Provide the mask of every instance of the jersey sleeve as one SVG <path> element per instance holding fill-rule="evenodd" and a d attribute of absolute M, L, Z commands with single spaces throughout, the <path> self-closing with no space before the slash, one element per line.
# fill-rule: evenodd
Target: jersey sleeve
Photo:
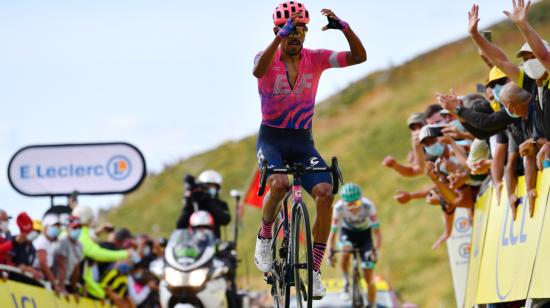
<path fill-rule="evenodd" d="M 380 223 L 377 216 L 377 211 L 375 206 L 373 202 L 367 199 L 366 201 L 367 201 L 370 207 L 369 215 L 370 225 L 371 223 L 371 228 L 379 228 L 380 224 Z"/>
<path fill-rule="evenodd" d="M 349 65 L 347 62 L 347 56 L 348 52 L 342 51 L 339 52 L 330 50 L 322 49 L 313 50 L 312 55 L 313 60 L 318 66 L 321 70 L 332 68 L 336 68 L 345 67 Z"/>
<path fill-rule="evenodd" d="M 341 211 L 339 210 L 341 206 L 341 202 L 337 202 L 333 208 L 331 231 L 332 233 L 337 232 L 340 227 L 341 223 Z"/>

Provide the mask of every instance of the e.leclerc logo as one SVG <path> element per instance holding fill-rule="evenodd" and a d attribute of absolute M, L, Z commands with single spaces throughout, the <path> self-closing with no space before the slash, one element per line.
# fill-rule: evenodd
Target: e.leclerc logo
<path fill-rule="evenodd" d="M 468 219 L 464 217 L 461 217 L 456 220 L 455 225 L 456 230 L 460 233 L 463 233 L 468 231 L 470 227 L 470 223 Z"/>
<path fill-rule="evenodd" d="M 28 180 L 36 178 L 44 179 L 67 178 L 102 177 L 106 174 L 114 180 L 124 180 L 130 175 L 132 168 L 130 160 L 126 157 L 122 155 L 115 155 L 107 161 L 106 165 L 98 164 L 70 164 L 54 166 L 47 166 L 39 164 L 33 165 L 27 164 L 21 165 L 19 175 L 22 180 Z"/>

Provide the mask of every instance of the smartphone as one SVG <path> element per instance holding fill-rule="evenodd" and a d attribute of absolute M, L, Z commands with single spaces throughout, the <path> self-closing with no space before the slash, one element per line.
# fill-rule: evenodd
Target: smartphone
<path fill-rule="evenodd" d="M 430 127 L 429 130 L 430 134 L 429 135 L 433 137 L 439 137 L 443 136 L 442 129 L 444 128 L 441 126 L 437 126 L 439 127 Z"/>
<path fill-rule="evenodd" d="M 492 31 L 488 30 L 481 32 L 482 36 L 490 42 L 492 42 Z"/>

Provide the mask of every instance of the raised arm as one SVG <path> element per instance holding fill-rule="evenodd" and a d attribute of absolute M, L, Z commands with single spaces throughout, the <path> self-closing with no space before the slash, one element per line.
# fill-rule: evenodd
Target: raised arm
<path fill-rule="evenodd" d="M 516 24 L 525 39 L 531 48 L 535 56 L 543 65 L 547 71 L 550 71 L 550 52 L 546 48 L 541 37 L 529 23 L 527 19 L 529 9 L 531 2 L 529 1 L 525 4 L 524 0 L 512 0 L 513 8 L 511 12 L 505 10 L 504 13 L 512 22 Z"/>
<path fill-rule="evenodd" d="M 301 12 L 295 12 L 287 21 L 283 27 L 283 28 L 276 30 L 276 34 L 275 37 L 265 50 L 256 57 L 254 65 L 253 74 L 256 78 L 262 78 L 268 70 L 273 62 L 276 53 L 278 48 L 281 43 L 293 30 L 296 24 L 295 19 L 302 16 Z"/>
<path fill-rule="evenodd" d="M 341 30 L 344 34 L 348 42 L 350 49 L 346 57 L 348 65 L 353 65 L 361 63 L 367 61 L 367 54 L 365 48 L 360 40 L 350 27 L 348 23 L 344 21 L 339 18 L 329 9 L 324 9 L 320 11 L 328 20 L 328 24 L 323 27 L 322 30 L 325 31 L 329 29 L 336 29 Z"/>
<path fill-rule="evenodd" d="M 486 55 L 492 63 L 504 72 L 508 77 L 514 81 L 518 80 L 520 76 L 520 70 L 515 64 L 511 62 L 503 51 L 495 45 L 490 42 L 481 35 L 478 30 L 479 16 L 479 5 L 474 4 L 468 15 L 469 19 L 469 34 L 474 42 L 484 55 Z"/>

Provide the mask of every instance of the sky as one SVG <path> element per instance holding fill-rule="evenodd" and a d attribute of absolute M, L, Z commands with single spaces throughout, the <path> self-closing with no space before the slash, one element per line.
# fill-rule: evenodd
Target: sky
<path fill-rule="evenodd" d="M 158 172 L 166 165 L 209 149 L 229 140 L 236 140 L 257 132 L 261 117 L 256 81 L 251 73 L 254 56 L 269 44 L 273 36 L 271 14 L 278 1 L 168 1 L 164 0 L 24 1 L 0 0 L 0 112 L 0 201 L 0 206 L 14 217 L 23 209 L 36 219 L 49 207 L 49 198 L 33 198 L 20 195 L 10 186 L 6 175 L 9 159 L 19 148 L 34 144 L 124 141 L 134 144 L 143 152 L 149 171 Z M 347 21 L 366 46 L 368 61 L 358 66 L 324 72 L 319 87 L 316 101 L 321 101 L 372 71 L 399 64 L 433 48 L 467 35 L 467 12 L 473 2 L 460 0 L 376 1 L 368 0 L 304 1 L 312 17 L 304 47 L 348 50 L 347 42 L 339 31 L 320 31 L 326 20 L 320 13 L 321 8 L 330 8 L 341 18 Z M 497 0 L 480 0 L 481 29 L 505 18 L 501 11 L 510 8 L 511 1 Z M 95 208 L 116 205 L 121 196 L 82 196 L 79 201 Z M 65 203 L 64 198 L 58 198 L 55 203 Z"/>

